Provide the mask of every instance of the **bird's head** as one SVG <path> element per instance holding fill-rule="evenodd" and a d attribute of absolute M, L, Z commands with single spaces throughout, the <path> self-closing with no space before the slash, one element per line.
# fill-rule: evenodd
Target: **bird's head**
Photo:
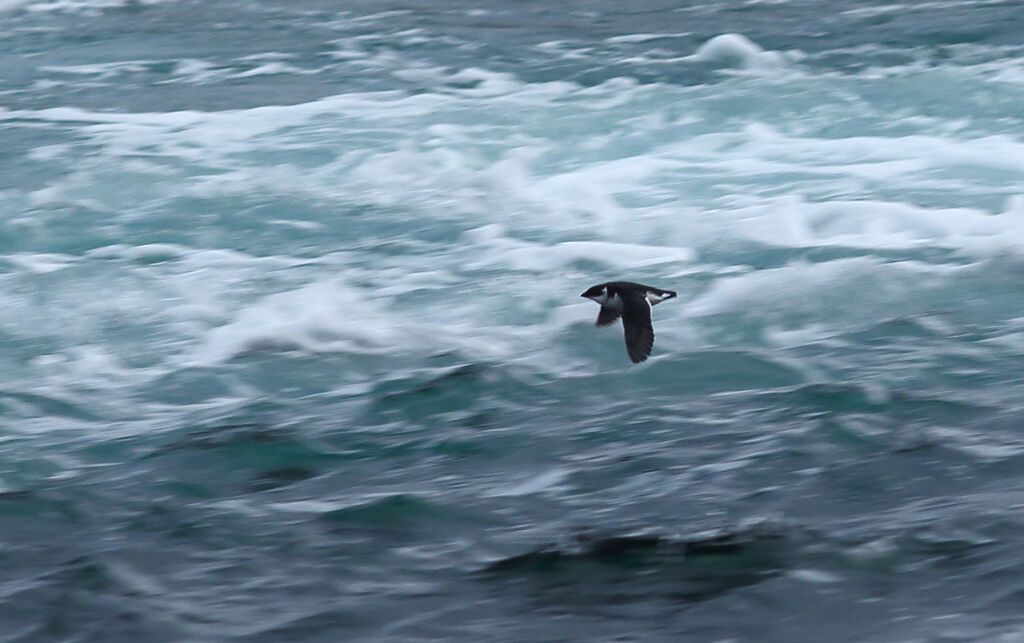
<path fill-rule="evenodd" d="M 588 298 L 602 305 L 608 301 L 608 289 L 606 284 L 600 284 L 591 287 L 583 293 L 582 292 L 581 297 Z"/>

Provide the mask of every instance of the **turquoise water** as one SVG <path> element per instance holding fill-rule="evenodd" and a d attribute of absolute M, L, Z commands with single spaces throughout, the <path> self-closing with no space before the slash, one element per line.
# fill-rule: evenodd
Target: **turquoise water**
<path fill-rule="evenodd" d="M 0 1 L 4 70 L 0 77 L 0 375 L 0 641 L 675 640 L 805 641 L 1016 640 L 1024 637 L 1024 313 L 1024 45 L 1018 36 L 1024 10 L 1017 2 L 847 3 L 793 0 L 674 3 L 363 3 L 157 0 Z M 653 310 L 657 342 L 647 364 L 629 364 L 619 327 L 594 328 L 598 308 L 578 295 L 596 282 L 628 278 L 680 293 Z"/>

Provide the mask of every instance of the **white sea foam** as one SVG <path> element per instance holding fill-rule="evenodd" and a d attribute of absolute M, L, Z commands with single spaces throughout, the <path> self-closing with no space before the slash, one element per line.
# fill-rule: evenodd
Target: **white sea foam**
<path fill-rule="evenodd" d="M 305 69 L 284 63 L 280 62 L 268 62 L 251 69 L 233 74 L 231 77 L 236 78 L 246 78 L 256 76 L 290 74 L 298 74 L 307 75 L 319 73 L 314 69 Z"/>
<path fill-rule="evenodd" d="M 819 263 L 795 262 L 779 268 L 763 269 L 717 279 L 708 290 L 685 305 L 687 317 L 729 312 L 756 312 L 759 316 L 777 312 L 856 319 L 860 317 L 876 318 L 879 313 L 905 301 L 915 278 L 944 277 L 966 268 L 949 265 L 933 265 L 914 261 L 888 262 L 868 257 L 853 257 Z"/>
<path fill-rule="evenodd" d="M 271 295 L 245 309 L 230 323 L 212 330 L 207 336 L 195 357 L 200 363 L 215 363 L 254 350 L 358 351 L 395 343 L 396 329 L 381 305 L 342 284 L 321 282 L 293 291 Z"/>
<path fill-rule="evenodd" d="M 522 496 L 555 490 L 571 475 L 572 471 L 565 468 L 555 468 L 527 478 L 509 485 L 503 485 L 487 494 L 491 497 Z"/>
<path fill-rule="evenodd" d="M 25 7 L 33 1 L 31 0 L 0 0 L 0 14 L 4 13 L 15 12 Z"/>
<path fill-rule="evenodd" d="M 621 36 L 617 36 L 606 39 L 606 42 L 613 43 L 630 43 L 647 42 L 653 40 L 680 38 L 689 35 L 686 31 L 679 33 L 668 33 L 664 34 L 656 33 L 644 33 L 630 34 Z"/>
<path fill-rule="evenodd" d="M 4 259 L 15 266 L 36 273 L 49 273 L 64 269 L 73 264 L 73 257 L 66 255 L 51 253 L 18 253 L 5 256 Z"/>
<path fill-rule="evenodd" d="M 443 116 L 472 102 L 503 109 L 523 108 L 524 92 L 496 93 L 465 98 L 456 96 L 409 97 L 396 100 L 373 94 L 338 96 L 303 104 L 211 113 L 121 114 L 66 108 L 0 114 L 2 120 L 30 118 L 81 126 L 82 132 L 105 147 L 107 161 L 102 170 L 80 165 L 66 178 L 32 194 L 36 207 L 72 203 L 98 210 L 116 211 L 134 198 L 112 201 L 114 193 L 86 197 L 98 171 L 108 172 L 111 158 L 148 176 L 164 173 L 169 180 L 153 182 L 155 199 L 182 193 L 203 198 L 256 193 L 291 194 L 304 198 L 370 202 L 389 208 L 424 210 L 433 218 L 502 220 L 510 225 L 595 233 L 650 245 L 656 235 L 690 246 L 708 243 L 723 233 L 772 245 L 848 245 L 858 247 L 909 248 L 932 245 L 982 252 L 1013 251 L 1021 232 L 1014 215 L 973 208 L 939 208 L 895 201 L 801 198 L 807 189 L 858 190 L 873 182 L 893 189 L 948 190 L 953 183 L 936 178 L 936 173 L 960 173 L 963 168 L 1021 175 L 1024 143 L 1004 134 L 967 138 L 944 135 L 813 137 L 755 121 L 732 131 L 687 135 L 704 120 L 656 121 L 652 125 L 672 130 L 677 140 L 652 138 L 636 154 L 615 154 L 615 141 L 650 136 L 631 113 L 630 101 L 655 98 L 661 89 L 612 83 L 602 88 L 560 90 L 560 99 L 547 105 L 538 93 L 525 98 L 531 109 L 551 110 L 561 120 L 561 103 L 567 99 L 620 120 L 617 134 L 564 140 L 577 147 L 576 162 L 551 164 L 555 130 L 510 134 L 494 123 L 462 123 Z M 312 168 L 284 163 L 264 165 L 237 159 L 264 150 L 315 148 L 326 128 L 360 128 L 371 111 L 397 133 L 402 124 L 425 119 L 428 139 L 400 135 L 398 144 L 340 145 L 337 156 Z M 678 179 L 739 182 L 712 212 L 672 200 Z M 208 170 L 188 176 L 160 159 L 179 159 Z M 785 198 L 759 192 L 762 186 L 776 192 L 779 179 L 789 177 L 795 187 Z M 549 264 L 562 266 L 573 249 L 568 245 Z M 1008 183 L 1001 188 L 1006 199 L 1014 196 Z"/>
<path fill-rule="evenodd" d="M 458 72 L 449 77 L 451 82 L 472 84 L 472 87 L 459 91 L 466 96 L 480 97 L 500 95 L 520 90 L 524 87 L 523 83 L 510 74 L 498 73 L 477 68 L 469 68 Z"/>
<path fill-rule="evenodd" d="M 804 568 L 792 570 L 789 575 L 798 580 L 805 582 L 817 584 L 827 584 L 840 582 L 844 579 L 840 575 L 833 573 L 815 569 Z"/>
<path fill-rule="evenodd" d="M 599 263 L 617 269 L 641 268 L 659 264 L 686 263 L 692 262 L 695 256 L 691 249 L 596 241 L 570 241 L 547 245 L 517 240 L 504 236 L 504 228 L 497 224 L 469 231 L 466 236 L 467 240 L 473 243 L 471 254 L 476 257 L 465 264 L 472 269 L 487 269 L 498 267 L 514 270 L 545 272 L 564 269 L 579 261 Z"/>
<path fill-rule="evenodd" d="M 2 223 L 6 229 L 74 219 L 83 208 L 102 225 L 147 231 L 140 241 L 101 245 L 66 260 L 111 264 L 104 270 L 138 279 L 119 293 L 106 286 L 83 310 L 95 318 L 78 332 L 83 343 L 100 343 L 104 319 L 147 320 L 167 333 L 160 357 L 168 363 L 219 363 L 253 350 L 426 355 L 446 349 L 503 360 L 533 359 L 541 368 L 564 369 L 572 357 L 555 343 L 593 315 L 574 300 L 595 279 L 654 276 L 686 284 L 694 273 L 704 281 L 691 303 L 659 309 L 659 340 L 696 337 L 709 316 L 766 310 L 766 343 L 784 347 L 800 342 L 799 330 L 830 335 L 822 300 L 857 318 L 858 297 L 837 298 L 840 291 L 883 302 L 864 315 L 898 307 L 898 294 L 885 281 L 944 279 L 962 263 L 1018 253 L 1024 246 L 1024 199 L 1019 191 L 1024 143 L 1017 136 L 928 113 L 887 114 L 886 127 L 864 128 L 864 121 L 879 123 L 886 104 L 841 98 L 865 80 L 842 78 L 808 91 L 805 80 L 753 74 L 716 86 L 677 87 L 617 78 L 589 88 L 567 83 L 533 83 L 481 68 L 454 71 L 421 67 L 413 70 L 437 90 L 430 93 L 347 93 L 304 103 L 215 112 L 121 113 L 64 107 L 36 110 L 0 110 L 2 123 L 75 130 L 77 142 L 38 148 L 30 158 L 53 166 L 50 183 L 23 194 L 7 191 L 0 198 L 28 214 Z M 759 270 L 727 260 L 732 245 L 782 249 L 854 249 L 865 256 L 834 261 L 805 261 Z M 751 68 L 787 63 L 791 58 L 736 37 L 721 36 L 697 52 L 709 63 Z M 65 275 L 65 260 L 16 254 L 8 261 L 25 273 Z M 952 251 L 956 262 L 919 263 L 870 256 L 877 251 L 906 253 L 935 248 Z M 173 76 L 180 78 L 216 71 L 205 63 L 184 61 Z M 155 212 L 183 223 L 156 234 L 146 226 Z M 234 249 L 258 244 L 271 258 Z M 211 236 L 183 239 L 196 226 Z M 1003 82 L 991 91 L 1017 91 Z"/>
<path fill-rule="evenodd" d="M 138 61 L 121 61 L 109 63 L 103 63 L 79 65 L 49 66 L 40 68 L 44 71 L 66 74 L 96 76 L 101 79 L 110 78 L 126 73 L 135 73 L 145 70 L 147 65 L 154 61 L 136 60 Z"/>
<path fill-rule="evenodd" d="M 227 69 L 205 61 L 193 59 L 184 59 L 177 62 L 173 70 L 173 81 L 159 81 L 162 82 L 185 82 L 199 84 L 218 82 L 229 76 L 231 72 Z"/>
<path fill-rule="evenodd" d="M 210 330 L 188 359 L 200 365 L 218 363 L 252 351 L 299 351 L 311 353 L 335 352 L 342 353 L 394 353 L 463 350 L 482 359 L 507 354 L 509 349 L 500 339 L 500 328 L 484 334 L 468 320 L 480 318 L 459 316 L 463 321 L 433 317 L 428 310 L 403 311 L 389 307 L 389 300 L 334 279 L 314 282 L 298 289 L 269 295 L 237 311 L 230 322 Z M 459 306 L 445 306 L 450 312 Z"/>
<path fill-rule="evenodd" d="M 53 0 L 49 1 L 39 0 L 30 0 L 20 3 L 20 8 L 34 12 L 63 11 L 81 13 L 88 13 L 107 9 L 120 8 L 136 3 L 143 5 L 151 5 L 179 1 L 177 0 Z"/>
<path fill-rule="evenodd" d="M 634 103 L 669 104 L 675 99 L 716 101 L 717 97 L 672 89 L 610 83 L 598 88 L 550 87 L 546 90 L 478 70 L 466 70 L 464 79 L 485 79 L 467 95 L 402 96 L 367 94 L 336 96 L 298 105 L 209 113 L 117 114 L 68 108 L 2 114 L 4 120 L 28 118 L 75 124 L 110 156 L 155 161 L 176 158 L 208 171 L 183 178 L 179 172 L 166 189 L 206 198 L 256 190 L 324 198 L 370 200 L 388 208 L 417 203 L 431 207 L 432 215 L 478 216 L 486 201 L 525 221 L 563 221 L 566 228 L 595 227 L 600 234 L 619 235 L 637 219 L 668 221 L 668 210 L 637 208 L 626 203 L 672 197 L 678 178 L 738 182 L 721 217 L 728 224 L 730 211 L 744 199 L 766 201 L 760 187 L 777 191 L 778 177 L 797 176 L 795 195 L 801 194 L 801 184 L 832 191 L 864 189 L 868 182 L 933 190 L 950 185 L 936 177 L 936 172 L 958 173 L 965 167 L 1021 175 L 1021 142 L 1005 135 L 968 138 L 940 135 L 816 137 L 754 120 L 737 129 L 700 133 L 709 116 L 698 118 L 637 120 Z M 370 115 L 380 132 L 360 147 L 337 140 L 338 157 L 313 168 L 281 163 L 266 166 L 238 160 L 261 151 L 315 149 L 326 132 L 370 127 Z M 550 166 L 560 122 L 585 124 L 618 123 L 612 132 L 593 129 L 557 142 L 576 151 L 574 163 Z M 504 130 L 499 121 L 508 114 L 525 108 L 552 115 L 552 128 L 520 131 Z M 490 108 L 498 121 L 470 123 L 446 117 L 472 105 Z M 648 136 L 652 139 L 635 154 L 614 153 L 623 142 Z M 960 210 L 926 208 L 918 219 L 940 219 Z M 430 140 L 402 132 L 414 121 Z M 566 99 L 584 109 L 574 113 L 561 107 Z M 687 218 L 674 217 L 673 228 L 687 225 Z M 787 214 L 780 220 L 799 221 L 800 214 Z M 737 217 L 746 217 L 749 208 L 739 208 Z M 93 178 L 85 174 L 82 187 Z"/>
<path fill-rule="evenodd" d="M 836 201 L 809 203 L 794 197 L 783 197 L 762 206 L 737 210 L 733 219 L 733 233 L 769 245 L 798 246 L 804 247 L 833 245 L 863 248 L 886 248 L 943 247 L 971 253 L 989 254 L 1019 251 L 1024 241 L 1024 224 L 1014 206 L 1017 200 L 1008 201 L 1006 212 L 992 214 L 967 208 L 924 208 L 897 202 L 873 201 Z"/>
<path fill-rule="evenodd" d="M 702 44 L 690 58 L 696 61 L 722 67 L 749 69 L 769 69 L 783 67 L 792 62 L 800 59 L 801 55 L 796 52 L 790 52 L 784 53 L 765 50 L 741 34 L 730 33 L 717 36 Z"/>
<path fill-rule="evenodd" d="M 148 379 L 146 369 L 128 367 L 118 356 L 110 352 L 107 346 L 92 344 L 82 344 L 65 347 L 61 352 L 42 355 L 33 358 L 30 363 L 36 374 L 40 374 L 50 381 L 102 387 L 108 385 L 137 384 Z"/>

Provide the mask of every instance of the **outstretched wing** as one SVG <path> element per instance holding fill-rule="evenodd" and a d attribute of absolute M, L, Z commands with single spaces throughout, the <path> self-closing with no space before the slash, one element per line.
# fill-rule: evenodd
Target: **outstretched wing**
<path fill-rule="evenodd" d="M 605 326 L 614 323 L 619 317 L 621 312 L 608 307 L 601 306 L 598 318 L 595 324 L 597 326 Z"/>
<path fill-rule="evenodd" d="M 643 362 L 648 358 L 653 347 L 654 339 L 654 333 L 651 318 L 651 307 L 644 295 L 624 297 L 622 316 L 626 346 L 630 359 L 635 363 Z"/>

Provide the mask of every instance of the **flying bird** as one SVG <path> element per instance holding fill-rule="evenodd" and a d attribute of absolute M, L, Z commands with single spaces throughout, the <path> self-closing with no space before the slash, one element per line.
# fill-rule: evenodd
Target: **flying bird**
<path fill-rule="evenodd" d="M 595 326 L 603 326 L 611 324 L 621 317 L 624 329 L 625 342 L 628 354 L 633 363 L 645 362 L 651 352 L 654 341 L 654 334 L 651 316 L 652 306 L 660 302 L 677 296 L 676 292 L 630 282 L 619 281 L 600 284 L 593 286 L 580 295 L 593 300 L 601 306 Z"/>

